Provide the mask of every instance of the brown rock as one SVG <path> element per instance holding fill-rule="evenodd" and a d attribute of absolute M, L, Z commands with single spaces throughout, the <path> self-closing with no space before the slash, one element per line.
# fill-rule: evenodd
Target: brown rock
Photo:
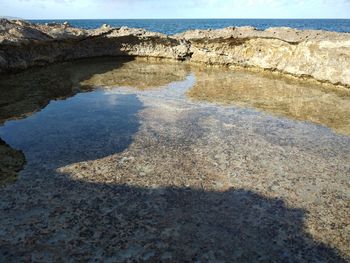
<path fill-rule="evenodd" d="M 216 30 L 194 30 L 171 36 L 139 29 L 134 29 L 125 27 L 115 28 L 105 25 L 98 29 L 88 30 L 70 27 L 68 23 L 58 24 L 37 25 L 21 21 L 12 21 L 0 19 L 0 48 L 3 54 L 0 66 L 0 72 L 19 70 L 36 65 L 81 58 L 104 56 L 132 56 L 166 58 L 178 60 L 187 60 L 197 63 L 247 67 L 280 72 L 300 77 L 310 77 L 320 81 L 346 86 L 350 86 L 350 34 L 312 30 L 297 30 L 289 28 L 270 28 L 264 31 L 258 30 L 252 27 L 232 27 Z"/>

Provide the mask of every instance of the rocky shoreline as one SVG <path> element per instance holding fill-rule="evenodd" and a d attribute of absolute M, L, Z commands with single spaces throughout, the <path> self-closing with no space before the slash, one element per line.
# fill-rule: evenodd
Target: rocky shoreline
<path fill-rule="evenodd" d="M 0 261 L 15 262 L 107 261 L 114 262 L 350 262 L 349 214 L 350 128 L 349 34 L 315 31 L 300 31 L 284 28 L 259 31 L 252 28 L 230 28 L 219 30 L 195 31 L 169 36 L 138 29 L 104 27 L 94 30 L 75 29 L 66 24 L 38 25 L 2 19 L 0 25 L 0 147 Z M 316 81 L 293 80 L 275 76 L 272 71 Z M 229 69 L 240 67 L 255 71 L 267 70 L 266 74 Z M 223 65 L 227 67 L 205 67 L 201 65 Z M 346 88 L 317 82 L 338 84 Z"/>
<path fill-rule="evenodd" d="M 264 31 L 249 27 L 233 27 L 216 30 L 194 30 L 170 36 L 141 29 L 135 29 L 123 27 L 117 29 L 104 24 L 100 29 L 87 30 L 74 28 L 67 24 L 54 24 L 38 25 L 18 20 L 12 21 L 0 19 L 0 73 L 4 73 L 23 70 L 33 66 L 38 66 L 50 63 L 82 58 L 108 56 L 151 57 L 173 59 L 209 65 L 220 65 L 249 68 L 256 70 L 265 70 L 282 73 L 301 78 L 312 78 L 318 81 L 349 87 L 350 83 L 350 34 L 315 30 L 297 30 L 289 28 L 270 28 Z"/>
<path fill-rule="evenodd" d="M 344 93 L 333 93 L 322 84 L 325 90 L 306 84 L 305 88 L 292 80 L 284 81 L 264 78 L 258 73 L 233 71 L 225 68 L 212 68 L 155 59 L 109 58 L 104 57 L 52 64 L 38 69 L 32 68 L 19 73 L 0 76 L 0 123 L 12 119 L 24 119 L 8 122 L 0 128 L 0 135 L 5 142 L 4 164 L 16 170 L 25 154 L 26 164 L 15 183 L 0 187 L 0 258 L 8 262 L 37 261 L 42 262 L 103 260 L 114 262 L 274 262 L 347 262 L 349 258 L 348 217 L 348 182 L 350 139 L 309 121 L 296 121 L 244 106 L 213 104 L 205 101 L 220 101 L 222 97 L 240 99 L 234 94 L 245 94 L 241 101 L 254 101 L 254 108 L 268 106 L 287 111 L 289 103 L 284 103 L 299 94 L 307 100 L 291 101 L 293 115 L 301 112 L 313 117 L 333 115 L 342 125 L 347 123 L 346 113 L 349 90 L 344 88 Z M 227 93 L 228 87 L 232 91 L 242 88 L 242 92 Z M 10 147 L 24 152 L 12 152 Z M 81 92 L 94 88 L 91 92 Z M 17 156 L 19 161 L 12 162 Z"/>

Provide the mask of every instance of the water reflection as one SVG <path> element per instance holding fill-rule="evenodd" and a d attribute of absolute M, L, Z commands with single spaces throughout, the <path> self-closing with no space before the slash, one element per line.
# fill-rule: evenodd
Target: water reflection
<path fill-rule="evenodd" d="M 240 71 L 234 71 L 222 68 L 202 68 L 182 63 L 168 62 L 150 59 L 129 60 L 131 59 L 100 58 L 63 63 L 8 76 L 1 76 L 0 81 L 0 123 L 10 119 L 27 116 L 44 107 L 53 99 L 72 96 L 78 90 L 92 90 L 99 86 L 114 92 L 116 87 L 131 87 L 142 90 L 147 90 L 163 87 L 171 82 L 176 83 L 170 88 L 149 92 L 150 97 L 162 94 L 165 105 L 177 97 L 186 103 L 186 97 L 178 97 L 178 93 L 184 94 L 189 87 L 182 88 L 176 81 L 186 79 L 189 73 L 196 78 L 195 85 L 186 93 L 193 99 L 252 107 L 295 119 L 309 121 L 327 126 L 341 133 L 350 134 L 350 91 L 312 83 L 278 78 L 272 76 Z M 95 91 L 85 95 L 81 94 L 62 102 L 52 102 L 44 111 L 21 122 L 9 122 L 0 131 L 3 138 L 13 146 L 26 151 L 33 150 L 37 147 L 47 148 L 42 152 L 51 152 L 52 160 L 56 159 L 66 163 L 87 159 L 91 160 L 117 152 L 127 147 L 138 126 L 136 116 L 143 106 L 135 94 L 123 95 L 112 92 Z M 58 144 L 70 146 L 71 150 L 57 151 L 60 156 L 53 157 L 53 148 Z M 113 138 L 118 141 L 110 143 Z M 38 159 L 46 158 L 45 154 Z"/>
<path fill-rule="evenodd" d="M 147 261 L 171 260 L 226 261 L 342 261 L 339 253 L 347 251 L 347 201 L 350 137 L 341 136 L 311 123 L 296 122 L 251 110 L 190 101 L 184 94 L 188 91 L 193 98 L 252 106 L 294 118 L 325 115 L 326 120 L 332 119 L 332 109 L 346 118 L 348 93 L 316 86 L 277 80 L 254 74 L 211 69 L 203 70 L 193 67 L 190 75 L 186 65 L 133 61 L 106 61 L 97 63 L 86 61 L 58 65 L 17 76 L 28 76 L 19 78 L 10 76 L 1 83 L 12 83 L 15 90 L 1 96 L 2 119 L 15 118 L 21 114 L 42 108 L 53 98 L 70 96 L 77 89 L 87 89 L 91 92 L 80 93 L 65 100 L 52 101 L 41 111 L 25 119 L 8 121 L 0 129 L 0 136 L 13 147 L 23 150 L 28 162 L 17 183 L 0 189 L 0 223 L 3 227 L 0 231 L 0 258 L 21 261 L 27 254 L 35 261 L 61 261 L 68 258 L 83 261 L 104 257 L 116 261 L 134 260 Z M 302 108 L 312 107 L 309 116 Z M 140 89 L 123 89 L 121 85 Z M 329 104 L 328 112 L 323 108 Z"/>
<path fill-rule="evenodd" d="M 25 154 L 29 162 L 36 163 L 52 168 L 82 161 L 93 160 L 114 154 L 124 150 L 132 141 L 133 134 L 137 132 L 139 125 L 137 114 L 143 107 L 142 104 L 135 95 L 108 95 L 99 90 L 93 92 L 80 94 L 64 101 L 54 101 L 49 104 L 46 109 L 26 119 L 22 120 L 9 122 L 0 129 L 0 136 L 14 148 L 21 149 Z"/>
<path fill-rule="evenodd" d="M 178 63 L 166 63 L 151 59 L 139 59 L 136 61 L 129 58 L 95 58 L 62 63 L 57 64 L 38 69 L 34 68 L 27 71 L 16 74 L 0 76 L 0 124 L 9 119 L 19 118 L 28 116 L 46 106 L 51 99 L 64 98 L 71 96 L 78 91 L 90 91 L 98 86 L 125 86 L 143 89 L 148 89 L 163 86 L 171 82 L 184 79 L 188 73 L 188 67 Z"/>
<path fill-rule="evenodd" d="M 164 86 L 172 82 L 184 79 L 188 75 L 189 71 L 188 65 L 169 61 L 164 62 L 154 59 L 137 59 L 139 60 L 126 63 L 120 68 L 116 68 L 101 74 L 95 74 L 90 78 L 81 82 L 81 85 L 93 87 L 99 86 L 108 87 L 130 87 L 142 90 L 151 89 Z"/>
<path fill-rule="evenodd" d="M 51 99 L 64 98 L 71 96 L 77 91 L 82 89 L 80 82 L 91 77 L 92 75 L 101 73 L 122 67 L 124 63 L 130 61 L 130 59 L 114 60 L 116 59 L 90 59 L 88 60 L 81 60 L 73 62 L 68 62 L 52 65 L 42 68 L 33 68 L 26 71 L 15 74 L 0 76 L 0 124 L 6 120 L 29 116 L 34 112 L 43 108 L 48 104 Z"/>
<path fill-rule="evenodd" d="M 236 71 L 220 68 L 209 68 L 205 69 L 193 68 L 197 81 L 195 85 L 188 93 L 191 98 L 199 100 L 244 106 L 253 107 L 275 114 L 299 120 L 304 120 L 327 126 L 340 133 L 346 134 L 350 134 L 350 90 L 343 90 L 309 82 L 286 79 L 248 72 Z"/>
<path fill-rule="evenodd" d="M 131 143 L 132 135 L 137 131 L 138 125 L 136 113 L 142 108 L 142 104 L 135 95 L 110 95 L 97 91 L 85 95 L 81 94 L 65 101 L 56 102 L 52 100 L 73 96 L 76 92 L 90 91 L 99 86 L 128 86 L 143 89 L 152 88 L 165 85 L 173 81 L 185 79 L 188 69 L 179 63 L 162 63 L 152 59 L 135 61 L 129 58 L 96 58 L 56 64 L 37 69 L 32 69 L 16 74 L 0 76 L 0 125 L 8 120 L 32 116 L 22 121 L 8 122 L 0 130 L 0 135 L 10 146 L 25 151 L 27 160 L 31 159 L 56 166 L 58 162 L 62 164 L 94 159 L 112 154 L 123 150 Z M 20 170 L 24 162 L 24 158 L 21 152 L 13 150 L 6 143 L 0 143 L 0 167 L 1 175 L 0 182 L 6 181 Z M 15 154 L 16 158 L 12 158 L 9 166 L 9 153 Z M 45 108 L 43 112 L 30 116 L 35 112 Z M 51 100 L 50 106 L 46 107 Z"/>

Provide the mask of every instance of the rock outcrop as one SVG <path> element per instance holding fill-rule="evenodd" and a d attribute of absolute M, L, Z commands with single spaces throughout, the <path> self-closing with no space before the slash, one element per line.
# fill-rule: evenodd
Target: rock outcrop
<path fill-rule="evenodd" d="M 214 64 L 237 65 L 245 67 L 254 67 L 274 71 L 278 71 L 301 77 L 311 77 L 320 81 L 350 86 L 350 34 L 323 31 L 309 30 L 302 31 L 289 28 L 270 28 L 264 31 L 257 30 L 251 27 L 243 27 L 239 28 L 229 28 L 218 30 L 198 30 L 186 32 L 175 36 L 190 42 L 191 61 L 209 64 Z"/>
<path fill-rule="evenodd" d="M 80 58 L 104 56 L 135 56 L 165 58 L 179 60 L 186 60 L 197 63 L 247 67 L 280 72 L 300 77 L 310 77 L 319 81 L 346 86 L 350 87 L 350 34 L 313 30 L 302 31 L 289 28 L 271 28 L 263 31 L 250 27 L 233 27 L 217 30 L 194 30 L 171 36 L 147 31 L 142 29 L 133 29 L 124 27 L 115 28 L 105 25 L 98 29 L 88 30 L 73 28 L 67 23 L 39 25 L 18 20 L 12 21 L 0 19 L 0 73 L 25 69 L 32 66 Z"/>
<path fill-rule="evenodd" d="M 108 56 L 144 56 L 151 57 L 168 58 L 180 60 L 185 58 L 189 52 L 189 47 L 178 40 L 162 34 L 149 32 L 141 29 L 117 28 L 112 28 L 106 26 L 93 30 L 88 30 L 72 28 L 67 25 L 54 24 L 42 25 L 36 25 L 21 21 L 9 21 L 4 19 L 0 21 L 0 72 L 6 72 L 16 70 L 25 69 L 32 66 L 81 58 Z"/>

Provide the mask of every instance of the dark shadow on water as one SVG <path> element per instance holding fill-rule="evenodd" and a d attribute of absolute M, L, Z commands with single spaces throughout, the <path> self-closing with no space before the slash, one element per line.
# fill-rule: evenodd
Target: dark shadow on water
<path fill-rule="evenodd" d="M 5 226 L 0 235 L 0 258 L 5 262 L 22 260 L 52 262 L 63 261 L 102 262 L 345 262 L 336 251 L 325 245 L 314 241 L 311 236 L 304 231 L 304 223 L 305 211 L 287 207 L 283 201 L 264 197 L 253 192 L 240 189 L 234 189 L 223 192 L 206 191 L 187 188 L 166 188 L 148 189 L 124 185 L 102 184 L 74 181 L 60 174 L 50 184 L 32 189 L 31 200 L 38 198 L 40 202 L 16 209 L 15 200 L 0 214 L 0 222 Z"/>
<path fill-rule="evenodd" d="M 344 262 L 337 250 L 317 242 L 304 230 L 305 210 L 287 207 L 282 200 L 268 198 L 247 190 L 233 189 L 222 192 L 170 187 L 149 189 L 144 187 L 75 181 L 69 175 L 59 174 L 45 178 L 45 169 L 55 169 L 69 164 L 102 158 L 124 150 L 131 144 L 134 134 L 138 131 L 140 123 L 137 115 L 144 107 L 136 95 L 106 94 L 101 89 L 92 92 L 79 94 L 60 103 L 53 101 L 42 111 L 23 120 L 10 122 L 2 128 L 0 134 L 11 146 L 21 148 L 28 157 L 28 165 L 38 165 L 42 168 L 40 176 L 22 180 L 16 184 L 0 189 L 0 262 L 187 262 Z M 34 85 L 32 90 L 20 89 L 2 96 L 2 118 L 14 118 L 40 109 L 53 98 L 70 96 L 74 86 L 81 80 L 97 72 L 82 65 L 82 75 L 68 77 L 70 85 L 63 84 L 68 93 L 50 97 L 45 96 L 61 84 L 57 80 L 65 81 L 67 75 L 57 71 L 48 76 L 45 72 L 35 81 L 33 74 L 27 77 L 37 83 L 47 76 L 55 81 L 52 90 L 45 90 L 36 93 Z M 108 71 L 108 66 L 98 71 Z"/>

